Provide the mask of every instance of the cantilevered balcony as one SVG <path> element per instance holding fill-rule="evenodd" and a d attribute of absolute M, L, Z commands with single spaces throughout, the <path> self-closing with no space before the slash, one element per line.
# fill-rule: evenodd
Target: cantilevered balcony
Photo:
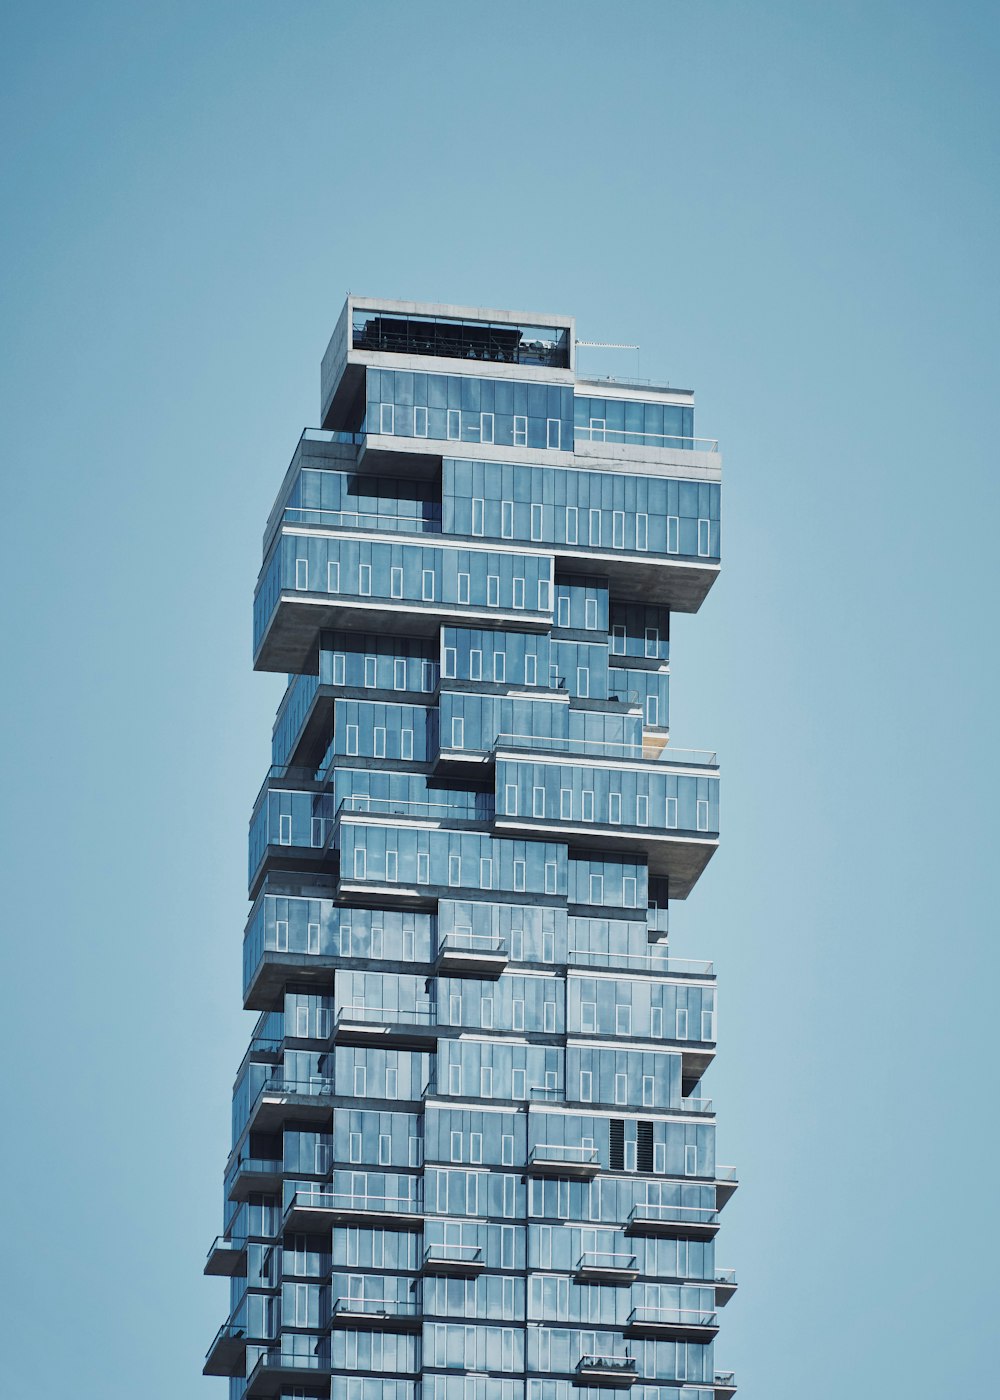
<path fill-rule="evenodd" d="M 331 1329 L 344 1328 L 381 1331 L 419 1331 L 422 1323 L 422 1314 L 416 1302 L 385 1298 L 374 1299 L 366 1298 L 337 1297 L 334 1301 L 330 1311 L 329 1325 Z"/>
<path fill-rule="evenodd" d="M 716 1270 L 714 1281 L 716 1307 L 720 1308 L 726 1305 L 736 1293 L 738 1285 L 736 1279 L 735 1270 L 729 1269 Z"/>
<path fill-rule="evenodd" d="M 329 1389 L 331 1367 L 329 1358 L 324 1355 L 298 1355 L 275 1348 L 261 1354 L 247 1377 L 245 1396 L 253 1400 L 257 1397 L 274 1397 L 286 1391 L 294 1392 L 293 1388 L 317 1385 Z"/>
<path fill-rule="evenodd" d="M 252 1194 L 263 1192 L 268 1193 L 280 1190 L 282 1179 L 282 1161 L 244 1156 L 234 1163 L 227 1174 L 226 1183 L 227 1197 L 232 1201 L 244 1201 Z"/>
<path fill-rule="evenodd" d="M 345 1006 L 337 1014 L 332 1039 L 336 1045 L 376 1046 L 398 1048 L 433 1049 L 437 1039 L 437 1012 L 432 1008 L 405 1010 L 379 1007 Z"/>
<path fill-rule="evenodd" d="M 582 1254 L 575 1267 L 573 1278 L 576 1282 L 602 1284 L 612 1286 L 628 1286 L 637 1279 L 639 1274 L 637 1256 L 625 1252 L 603 1251 L 593 1251 Z"/>
<path fill-rule="evenodd" d="M 627 1354 L 613 1355 L 604 1355 L 583 1355 L 578 1363 L 573 1376 L 573 1384 L 581 1386 L 591 1386 L 617 1388 L 630 1388 L 638 1377 L 637 1363 L 635 1358 Z"/>
<path fill-rule="evenodd" d="M 395 1230 L 420 1231 L 423 1227 L 423 1211 L 418 1199 L 405 1197 L 361 1195 L 317 1189 L 313 1191 L 297 1191 L 284 1212 L 283 1228 L 299 1231 L 326 1231 L 337 1224 L 370 1229 L 386 1228 Z"/>
<path fill-rule="evenodd" d="M 712 1207 L 666 1204 L 637 1203 L 631 1210 L 625 1228 L 625 1234 L 636 1236 L 702 1239 L 713 1238 L 719 1228 L 718 1210 Z"/>
<path fill-rule="evenodd" d="M 507 966 L 509 959 L 509 943 L 506 937 L 500 935 L 451 932 L 441 936 L 433 971 L 435 976 L 466 976 L 478 979 L 493 980 L 499 978 Z"/>
<path fill-rule="evenodd" d="M 527 1172 L 528 1176 L 545 1176 L 565 1178 L 592 1179 L 600 1170 L 597 1148 L 558 1144 L 535 1144 L 528 1153 Z"/>
<path fill-rule="evenodd" d="M 334 1091 L 333 1080 L 323 1075 L 310 1080 L 288 1080 L 278 1077 L 268 1080 L 260 1089 L 248 1115 L 248 1126 L 254 1131 L 273 1132 L 281 1128 L 288 1118 L 293 1117 L 301 1122 L 320 1125 L 328 1120 L 332 1111 L 330 1099 Z"/>
<path fill-rule="evenodd" d="M 475 1277 L 485 1269 L 485 1260 L 480 1246 L 437 1242 L 426 1245 L 422 1263 L 422 1272 L 430 1275 L 452 1277 Z"/>
<path fill-rule="evenodd" d="M 715 1371 L 713 1380 L 715 1400 L 732 1400 L 737 1388 L 735 1373 L 731 1371 Z"/>
<path fill-rule="evenodd" d="M 643 1306 L 634 1308 L 628 1318 L 625 1329 L 626 1335 L 645 1338 L 697 1342 L 705 1343 L 711 1341 L 718 1332 L 717 1316 L 714 1310 L 701 1310 Z"/>
<path fill-rule="evenodd" d="M 245 1274 L 247 1263 L 246 1241 L 234 1241 L 218 1235 L 210 1247 L 203 1270 L 206 1276 L 237 1277 Z"/>
<path fill-rule="evenodd" d="M 226 1322 L 218 1331 L 207 1352 L 202 1373 L 207 1376 L 234 1376 L 242 1373 L 245 1363 L 247 1340 L 245 1327 Z"/>

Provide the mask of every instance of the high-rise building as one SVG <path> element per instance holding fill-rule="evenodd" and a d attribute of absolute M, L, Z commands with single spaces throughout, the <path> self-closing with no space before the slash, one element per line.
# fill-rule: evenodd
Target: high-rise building
<path fill-rule="evenodd" d="M 235 1082 L 222 1234 L 210 1250 L 205 1272 L 230 1277 L 230 1315 L 209 1349 L 205 1373 L 230 1377 L 230 1400 L 600 1400 L 608 1390 L 630 1389 L 635 1400 L 725 1400 L 736 1383 L 713 1359 L 718 1313 L 736 1284 L 714 1261 L 719 1210 L 736 1186 L 733 1170 L 716 1165 L 714 1110 L 699 1088 L 716 1048 L 716 986 L 711 963 L 673 960 L 668 951 L 668 902 L 688 898 L 718 844 L 718 773 L 715 755 L 674 747 L 668 730 L 670 612 L 696 612 L 718 574 L 720 462 L 715 443 L 695 438 L 690 392 L 577 374 L 573 319 L 350 297 L 322 362 L 322 428 L 303 432 L 267 523 L 254 611 L 254 667 L 289 674 L 273 730 L 272 760 L 250 820 L 249 898 L 243 965 L 244 1006 L 260 1014 Z"/>

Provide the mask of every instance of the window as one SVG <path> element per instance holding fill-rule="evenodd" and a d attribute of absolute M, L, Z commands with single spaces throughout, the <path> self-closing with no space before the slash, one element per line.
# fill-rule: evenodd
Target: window
<path fill-rule="evenodd" d="M 482 680 L 482 660 L 483 654 L 481 649 L 471 649 L 469 657 L 469 674 L 471 680 Z"/>
<path fill-rule="evenodd" d="M 459 440 L 461 437 L 461 415 L 460 410 L 450 408 L 447 412 L 447 436 L 449 440 Z"/>
<path fill-rule="evenodd" d="M 547 611 L 550 607 L 550 589 L 551 587 L 549 579 L 541 579 L 538 583 L 538 611 Z"/>
<path fill-rule="evenodd" d="M 546 444 L 548 448 L 561 449 L 561 420 L 550 418 L 547 421 L 547 437 Z"/>
<path fill-rule="evenodd" d="M 391 1138 L 389 1134 L 379 1134 L 378 1141 L 378 1165 L 387 1165 L 391 1163 Z"/>
<path fill-rule="evenodd" d="M 307 926 L 307 952 L 312 953 L 318 953 L 320 949 L 320 923 L 309 922 Z M 328 1022 L 329 1012 L 324 1010 L 323 1019 L 323 1025 Z M 329 1031 L 319 1031 L 321 1038 L 325 1038 Z"/>
<path fill-rule="evenodd" d="M 541 818 L 545 816 L 545 788 L 542 786 L 534 786 L 532 790 L 532 815 L 537 818 Z"/>
<path fill-rule="evenodd" d="M 332 659 L 332 683 L 341 686 L 345 685 L 346 658 L 343 653 L 334 653 Z"/>
<path fill-rule="evenodd" d="M 452 721 L 451 747 L 458 749 L 464 749 L 464 717 L 460 716 L 453 716 Z"/>
<path fill-rule="evenodd" d="M 410 761 L 413 757 L 413 745 L 414 733 L 413 729 L 405 728 L 400 731 L 400 758 L 405 761 Z"/>
<path fill-rule="evenodd" d="M 616 655 L 624 655 L 626 646 L 626 630 L 624 625 L 620 624 L 614 624 L 611 629 L 611 642 L 610 646 L 611 654 Z"/>
<path fill-rule="evenodd" d="M 591 874 L 590 879 L 590 902 L 594 904 L 599 904 L 603 903 L 604 897 L 604 879 L 602 874 Z"/>
<path fill-rule="evenodd" d="M 360 846 L 355 848 L 354 857 L 354 879 L 362 880 L 366 878 L 366 847 Z"/>
<path fill-rule="evenodd" d="M 505 787 L 505 811 L 506 815 L 517 815 L 518 811 L 518 790 L 516 785 L 508 783 Z"/>
<path fill-rule="evenodd" d="M 634 908 L 638 906 L 637 887 L 637 881 L 635 876 L 626 876 L 623 880 L 623 907 Z"/>
<path fill-rule="evenodd" d="M 397 690 L 406 690 L 406 661 L 398 658 L 394 660 L 393 669 L 393 688 Z"/>
<path fill-rule="evenodd" d="M 292 820 L 291 815 L 285 814 L 279 815 L 279 833 L 278 844 L 283 845 L 288 845 L 292 844 Z"/>
<path fill-rule="evenodd" d="M 355 1065 L 353 1078 L 354 1086 L 354 1095 L 357 1097 L 364 1097 L 367 1091 L 366 1080 L 366 1067 L 363 1065 Z"/>
<path fill-rule="evenodd" d="M 335 561 L 328 562 L 327 577 L 327 591 L 330 593 L 339 593 L 340 568 L 339 562 Z"/>
<path fill-rule="evenodd" d="M 493 678 L 496 683 L 503 683 L 506 679 L 506 654 L 502 651 L 495 651 L 493 658 Z"/>
<path fill-rule="evenodd" d="M 656 659 L 658 655 L 659 645 L 659 632 L 657 628 L 646 628 L 644 632 L 644 651 L 646 658 Z"/>
<path fill-rule="evenodd" d="M 421 685 L 422 689 L 425 693 L 429 693 L 433 691 L 435 682 L 435 668 L 433 662 L 425 660 L 421 664 Z"/>
<path fill-rule="evenodd" d="M 598 603 L 596 598 L 587 598 L 585 601 L 585 628 L 588 630 L 596 630 L 598 627 Z"/>
<path fill-rule="evenodd" d="M 612 532 L 613 536 L 612 543 L 614 548 L 621 549 L 625 548 L 625 515 L 623 511 L 614 511 L 612 517 Z"/>
<path fill-rule="evenodd" d="M 377 758 L 385 757 L 387 732 L 385 727 L 375 726 L 373 732 L 373 756 Z"/>
<path fill-rule="evenodd" d="M 697 524 L 697 551 L 699 556 L 704 557 L 710 555 L 710 521 L 707 519 L 699 518 Z"/>
<path fill-rule="evenodd" d="M 414 436 L 427 438 L 428 434 L 428 410 L 426 406 L 414 406 Z"/>
<path fill-rule="evenodd" d="M 487 578 L 487 606 L 492 607 L 498 607 L 499 603 L 500 581 L 499 576 L 489 575 Z"/>
<path fill-rule="evenodd" d="M 462 1153 L 462 1133 L 457 1131 L 450 1132 L 450 1161 L 453 1163 L 459 1163 L 463 1160 Z"/>
<path fill-rule="evenodd" d="M 594 792 L 591 790 L 584 790 L 582 794 L 582 820 L 592 822 L 594 819 Z"/>
<path fill-rule="evenodd" d="M 626 1005 L 616 1005 L 615 1012 L 615 1026 L 616 1034 L 626 1036 L 631 1035 L 631 1007 Z"/>
<path fill-rule="evenodd" d="M 589 698 L 589 688 L 590 672 L 589 667 L 577 667 L 577 688 L 576 693 L 579 698 Z"/>
<path fill-rule="evenodd" d="M 609 820 L 611 824 L 621 824 L 621 794 L 616 792 L 609 793 Z"/>
<path fill-rule="evenodd" d="M 403 571 L 402 567 L 391 567 L 390 572 L 390 596 L 393 598 L 401 598 L 403 595 Z"/>
<path fill-rule="evenodd" d="M 457 599 L 460 604 L 468 604 L 470 600 L 470 577 L 469 573 L 459 573 L 457 579 Z"/>
<path fill-rule="evenodd" d="M 324 844 L 324 822 L 322 817 L 313 816 L 311 820 L 311 847 L 318 848 Z"/>
<path fill-rule="evenodd" d="M 651 1009 L 651 1036 L 658 1039 L 663 1037 L 663 1010 L 662 1006 L 653 1006 Z"/>
<path fill-rule="evenodd" d="M 530 508 L 530 537 L 532 541 L 540 541 L 543 536 L 543 508 L 541 504 L 533 503 Z"/>
<path fill-rule="evenodd" d="M 472 503 L 472 534 L 481 536 L 484 532 L 484 500 L 481 498 L 473 498 Z"/>
<path fill-rule="evenodd" d="M 453 647 L 444 647 L 442 655 L 442 676 L 445 678 L 455 678 L 457 674 L 457 649 Z"/>
<path fill-rule="evenodd" d="M 491 412 L 482 412 L 480 422 L 480 441 L 484 443 L 492 443 L 494 440 L 494 414 Z"/>
<path fill-rule="evenodd" d="M 580 1098 L 582 1102 L 593 1102 L 593 1078 L 592 1071 L 586 1070 L 582 1070 L 580 1074 Z"/>
<path fill-rule="evenodd" d="M 589 519 L 589 542 L 591 546 L 599 546 L 602 542 L 602 512 L 598 509 L 590 509 L 588 513 Z"/>
<path fill-rule="evenodd" d="M 470 1157 L 469 1159 L 471 1163 L 482 1163 L 483 1134 L 478 1132 L 470 1132 Z"/>
<path fill-rule="evenodd" d="M 652 727 L 658 727 L 658 695 L 651 694 L 646 696 L 645 717 L 647 726 Z"/>
<path fill-rule="evenodd" d="M 295 562 L 295 589 L 301 591 L 308 590 L 308 560 L 303 558 L 297 558 Z"/>
<path fill-rule="evenodd" d="M 560 627 L 570 627 L 570 599 L 568 595 L 564 594 L 557 595 L 557 625 Z"/>
<path fill-rule="evenodd" d="M 514 1161 L 514 1138 L 513 1134 L 501 1134 L 501 1165 L 513 1165 Z"/>
<path fill-rule="evenodd" d="M 595 1033 L 597 1028 L 597 1007 L 595 1001 L 581 1001 L 580 1009 L 581 1031 L 585 1033 Z"/>
<path fill-rule="evenodd" d="M 513 446 L 527 446 L 527 417 L 520 415 L 514 415 L 513 420 Z"/>
<path fill-rule="evenodd" d="M 449 1086 L 448 1090 L 449 1094 L 456 1095 L 461 1094 L 461 1065 L 452 1063 L 449 1067 Z"/>
<path fill-rule="evenodd" d="M 698 1153 L 696 1145 L 685 1145 L 684 1162 L 684 1169 L 685 1175 L 693 1176 L 698 1174 Z"/>
<path fill-rule="evenodd" d="M 537 684 L 537 657 L 534 655 L 526 655 L 524 665 L 524 677 L 526 685 L 533 685 Z"/>
<path fill-rule="evenodd" d="M 614 1075 L 614 1100 L 615 1104 L 625 1104 L 627 1101 L 627 1075 L 623 1073 L 619 1073 Z"/>
<path fill-rule="evenodd" d="M 394 849 L 386 850 L 386 881 L 389 883 L 394 883 L 398 881 L 398 851 Z"/>
<path fill-rule="evenodd" d="M 512 501 L 505 500 L 501 502 L 501 538 L 512 538 L 514 531 L 514 507 Z"/>
<path fill-rule="evenodd" d="M 677 1007 L 675 1015 L 676 1035 L 676 1039 L 681 1040 L 687 1040 L 688 1036 L 688 1012 L 687 1008 Z"/>
<path fill-rule="evenodd" d="M 435 574 L 433 570 L 424 569 L 422 572 L 422 600 L 427 601 L 433 601 L 435 597 Z"/>
<path fill-rule="evenodd" d="M 480 859 L 480 887 L 484 890 L 488 890 L 492 888 L 492 859 L 484 857 Z"/>
<path fill-rule="evenodd" d="M 518 1031 L 524 1031 L 524 1015 L 525 1003 L 523 998 L 514 998 L 512 1001 L 512 1029 Z"/>
<path fill-rule="evenodd" d="M 679 553 L 679 518 L 674 516 L 667 516 L 667 553 Z"/>
<path fill-rule="evenodd" d="M 553 861 L 545 863 L 544 872 L 544 877 L 545 893 L 557 893 L 557 863 Z"/>
<path fill-rule="evenodd" d="M 278 951 L 287 951 L 288 947 L 288 920 L 278 920 L 275 926 L 275 946 Z"/>
<path fill-rule="evenodd" d="M 639 513 L 636 517 L 636 549 L 643 551 L 648 550 L 648 515 L 644 513 Z"/>
<path fill-rule="evenodd" d="M 429 883 L 429 855 L 425 852 L 418 852 L 416 860 L 416 876 L 418 884 L 425 884 Z"/>
<path fill-rule="evenodd" d="M 480 1072 L 480 1089 L 481 1097 L 490 1099 L 493 1095 L 493 1070 L 491 1066 L 482 1066 Z"/>
<path fill-rule="evenodd" d="M 515 609 L 523 609 L 525 605 L 525 580 L 521 577 L 515 577 L 513 580 L 513 605 Z"/>
<path fill-rule="evenodd" d="M 371 596 L 371 583 L 372 573 L 370 564 L 361 564 L 359 567 L 359 595 L 364 596 Z"/>
<path fill-rule="evenodd" d="M 637 795 L 636 821 L 638 826 L 648 826 L 648 795 Z"/>
<path fill-rule="evenodd" d="M 364 661 L 364 686 L 367 688 L 375 688 L 377 684 L 376 663 L 376 656 L 365 656 Z"/>
<path fill-rule="evenodd" d="M 652 1106 L 654 1103 L 654 1077 L 650 1075 L 642 1077 L 642 1106 Z"/>
<path fill-rule="evenodd" d="M 572 820 L 572 790 L 569 788 L 560 788 L 560 820 Z"/>
<path fill-rule="evenodd" d="M 353 1163 L 361 1162 L 362 1158 L 362 1135 L 358 1132 L 351 1132 L 349 1135 L 349 1161 Z"/>
<path fill-rule="evenodd" d="M 575 506 L 566 506 L 566 513 L 565 534 L 567 543 L 578 543 L 578 508 Z"/>
<path fill-rule="evenodd" d="M 543 1003 L 543 1031 L 546 1033 L 555 1033 L 556 1029 L 556 1004 L 550 1000 Z"/>
<path fill-rule="evenodd" d="M 450 854 L 448 872 L 450 886 L 459 886 L 461 883 L 461 857 L 457 854 Z"/>
<path fill-rule="evenodd" d="M 707 800 L 698 799 L 696 802 L 696 829 L 701 832 L 707 832 L 709 829 L 709 804 Z"/>
<path fill-rule="evenodd" d="M 382 403 L 380 406 L 380 422 L 379 429 L 380 433 L 388 435 L 393 435 L 394 431 L 394 404 L 390 403 Z"/>
<path fill-rule="evenodd" d="M 676 797 L 668 797 L 666 801 L 666 819 L 665 824 L 668 829 L 676 829 L 678 824 L 678 806 Z"/>

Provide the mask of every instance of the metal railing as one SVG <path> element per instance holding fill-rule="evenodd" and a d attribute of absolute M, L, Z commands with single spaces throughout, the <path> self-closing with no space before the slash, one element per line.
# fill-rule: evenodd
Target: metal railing
<path fill-rule="evenodd" d="M 338 1027 L 345 1024 L 370 1023 L 378 1024 L 383 1023 L 424 1026 L 436 1024 L 437 1013 L 434 1007 L 414 1009 L 405 1009 L 349 1005 L 341 1008 L 336 1015 L 336 1023 Z"/>
<path fill-rule="evenodd" d="M 636 1270 L 637 1266 L 637 1256 L 620 1252 L 606 1251 L 591 1251 L 581 1255 L 575 1267 L 577 1272 L 588 1268 L 626 1271 Z"/>
<path fill-rule="evenodd" d="M 621 445 L 714 453 L 718 452 L 718 440 L 688 436 L 681 436 L 586 425 L 574 427 L 574 440 L 613 445 Z"/>
<path fill-rule="evenodd" d="M 419 1313 L 417 1303 L 409 1301 L 383 1298 L 365 1298 L 337 1297 L 330 1308 L 331 1321 L 339 1315 L 389 1317 L 418 1317 Z"/>
<path fill-rule="evenodd" d="M 734 1182 L 738 1180 L 736 1166 L 722 1165 L 717 1165 L 715 1171 L 715 1179 L 719 1181 Z"/>
<path fill-rule="evenodd" d="M 475 1245 L 457 1245 L 442 1243 L 432 1244 L 426 1246 L 423 1257 L 424 1263 L 447 1262 L 470 1264 L 482 1262 L 482 1247 Z"/>
<path fill-rule="evenodd" d="M 718 1210 L 714 1207 L 704 1206 L 689 1206 L 677 1204 L 659 1204 L 640 1202 L 633 1206 L 628 1218 L 629 1223 L 639 1223 L 718 1224 Z"/>
<path fill-rule="evenodd" d="M 492 793 L 473 794 L 477 799 L 467 811 L 457 809 L 455 805 L 446 803 L 413 801 L 404 799 L 382 798 L 359 795 L 344 798 L 338 806 L 336 816 L 351 813 L 375 815 L 405 816 L 429 819 L 446 819 L 476 821 L 491 820 L 493 813 L 494 799 Z"/>
<path fill-rule="evenodd" d="M 421 1210 L 419 1196 L 407 1197 L 384 1195 L 368 1195 L 346 1192 L 335 1192 L 318 1190 L 296 1190 L 285 1210 L 290 1211 L 296 1207 L 316 1209 L 345 1210 L 380 1213 L 419 1214 Z"/>
<path fill-rule="evenodd" d="M 636 1359 L 629 1355 L 592 1355 L 588 1354 L 582 1356 L 577 1364 L 576 1371 L 607 1371 L 636 1372 Z"/>
<path fill-rule="evenodd" d="M 306 505 L 285 505 L 282 518 L 286 522 L 292 524 L 316 524 L 329 529 L 344 529 L 383 530 L 388 533 L 405 534 L 442 533 L 442 522 L 440 518 L 421 516 L 406 516 L 377 512 L 356 512 Z"/>
<path fill-rule="evenodd" d="M 679 766 L 718 767 L 718 752 L 674 747 L 666 743 L 653 751 L 653 744 L 646 742 L 631 743 L 607 740 L 573 739 L 559 737 L 502 733 L 497 736 L 491 752 L 506 748 L 540 749 L 548 751 L 580 751 L 586 756 L 600 756 L 639 759 L 660 763 L 670 763 Z"/>
<path fill-rule="evenodd" d="M 501 934 L 481 934 L 457 932 L 452 931 L 439 937 L 438 954 L 449 952 L 462 952 L 492 956 L 507 956 L 509 949 L 508 940 Z"/>
<path fill-rule="evenodd" d="M 599 1166 L 599 1156 L 597 1148 L 572 1145 L 542 1143 L 534 1145 L 530 1150 L 528 1160 L 529 1164 L 557 1164 L 561 1163 Z"/>
<path fill-rule="evenodd" d="M 648 1324 L 648 1325 L 713 1327 L 717 1325 L 717 1313 L 713 1310 L 684 1309 L 664 1307 L 640 1307 L 634 1307 L 628 1318 L 628 1326 Z"/>
<path fill-rule="evenodd" d="M 668 975 L 715 977 L 713 962 L 684 959 L 676 959 L 651 953 L 630 954 L 584 949 L 568 949 L 567 959 L 570 965 L 596 966 L 611 969 L 622 963 L 624 972 L 636 968 L 649 968 Z"/>

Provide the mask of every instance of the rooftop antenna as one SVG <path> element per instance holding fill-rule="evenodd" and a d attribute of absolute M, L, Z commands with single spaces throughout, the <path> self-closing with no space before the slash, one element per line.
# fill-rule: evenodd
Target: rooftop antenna
<path fill-rule="evenodd" d="M 640 359 L 640 346 L 636 344 L 629 344 L 598 342 L 591 342 L 576 340 L 576 348 L 598 348 L 608 350 L 619 350 L 636 351 L 636 379 L 639 379 Z"/>

